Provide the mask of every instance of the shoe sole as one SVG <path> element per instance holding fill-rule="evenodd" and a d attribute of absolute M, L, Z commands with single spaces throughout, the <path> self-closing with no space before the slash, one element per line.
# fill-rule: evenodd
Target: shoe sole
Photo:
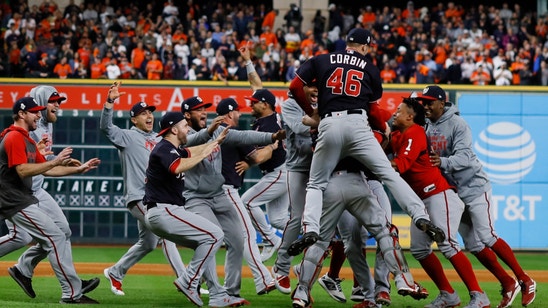
<path fill-rule="evenodd" d="M 185 296 L 190 302 L 199 307 L 201 307 L 203 306 L 203 302 L 197 302 L 190 296 L 178 285 L 176 281 L 172 283 L 176 286 L 177 290 L 184 294 Z"/>
<path fill-rule="evenodd" d="M 108 280 L 111 288 L 111 292 L 116 295 L 119 296 L 123 296 L 126 294 L 121 290 L 119 290 L 114 287 L 112 282 L 112 278 L 111 278 L 109 273 L 108 268 L 106 269 L 104 269 L 104 275 Z"/>
<path fill-rule="evenodd" d="M 82 294 L 86 294 L 92 291 L 97 288 L 100 283 L 100 279 L 94 279 L 90 280 L 92 281 L 89 285 L 81 290 Z"/>
<path fill-rule="evenodd" d="M 36 296 L 36 294 L 34 294 L 27 290 L 23 283 L 16 277 L 16 274 L 13 268 L 8 268 L 8 271 L 13 280 L 19 285 L 26 295 L 27 295 L 31 298 L 35 298 Z"/>
<path fill-rule="evenodd" d="M 317 237 L 310 236 L 308 237 L 303 237 L 290 245 L 287 251 L 288 255 L 292 256 L 296 256 L 300 254 L 307 248 L 311 246 L 316 243 L 318 239 Z"/>
<path fill-rule="evenodd" d="M 331 298 L 340 303 L 346 303 L 346 298 L 342 299 L 344 298 L 337 297 L 337 296 L 332 294 L 325 284 L 322 279 L 319 279 L 318 282 L 321 287 L 326 291 Z"/>

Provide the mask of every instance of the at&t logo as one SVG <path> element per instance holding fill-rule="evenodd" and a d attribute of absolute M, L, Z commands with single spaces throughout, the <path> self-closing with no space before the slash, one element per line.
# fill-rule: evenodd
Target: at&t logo
<path fill-rule="evenodd" d="M 490 179 L 495 183 L 502 184 L 512 184 L 521 181 L 533 168 L 536 158 L 536 148 L 535 143 L 528 131 L 516 124 L 511 122 L 497 122 L 489 126 L 479 134 L 479 139 L 474 144 L 474 148 L 477 155 Z"/>

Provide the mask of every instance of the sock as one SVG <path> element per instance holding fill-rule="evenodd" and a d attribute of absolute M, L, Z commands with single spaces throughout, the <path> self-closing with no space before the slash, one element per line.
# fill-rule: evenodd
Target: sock
<path fill-rule="evenodd" d="M 450 293 L 454 293 L 455 292 L 448 280 L 445 274 L 442 266 L 440 261 L 436 255 L 432 252 L 425 258 L 419 261 L 421 265 L 427 274 L 434 282 L 439 290 L 446 291 Z"/>
<path fill-rule="evenodd" d="M 453 266 L 464 283 L 470 292 L 473 291 L 483 292 L 479 284 L 475 275 L 471 264 L 469 260 L 463 252 L 459 251 L 458 253 L 449 259 Z"/>
<path fill-rule="evenodd" d="M 500 282 L 503 286 L 512 285 L 514 284 L 514 280 L 506 271 L 501 265 L 498 261 L 496 254 L 488 247 L 486 247 L 479 252 L 475 254 L 476 258 L 483 264 L 485 268 L 489 270 Z"/>
<path fill-rule="evenodd" d="M 344 253 L 344 245 L 342 241 L 334 241 L 332 244 L 332 253 L 330 262 L 330 266 L 329 270 L 327 274 L 330 278 L 334 279 L 339 278 L 339 274 L 346 257 Z"/>
<path fill-rule="evenodd" d="M 524 281 L 528 280 L 529 278 L 525 273 L 519 264 L 511 248 L 503 239 L 499 238 L 494 244 L 494 245 L 490 247 L 496 254 L 505 264 L 509 266 L 519 280 Z"/>

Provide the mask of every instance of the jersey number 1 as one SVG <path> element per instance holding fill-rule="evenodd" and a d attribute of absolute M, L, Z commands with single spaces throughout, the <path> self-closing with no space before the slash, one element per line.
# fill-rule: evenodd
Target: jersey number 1
<path fill-rule="evenodd" d="M 332 94 L 339 95 L 343 94 L 343 88 L 344 92 L 347 96 L 357 97 L 361 91 L 361 84 L 360 80 L 362 80 L 364 76 L 364 72 L 352 69 L 347 71 L 344 77 L 345 70 L 340 67 L 335 69 L 328 79 L 327 82 L 327 88 L 331 88 Z"/>

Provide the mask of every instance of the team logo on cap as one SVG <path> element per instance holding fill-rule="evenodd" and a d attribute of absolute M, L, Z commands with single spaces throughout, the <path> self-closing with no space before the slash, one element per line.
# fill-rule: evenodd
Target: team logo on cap
<path fill-rule="evenodd" d="M 184 105 L 184 109 L 187 110 L 189 109 L 189 105 L 185 103 Z"/>
<path fill-rule="evenodd" d="M 231 111 L 233 111 L 234 107 L 232 105 L 228 105 L 228 109 Z"/>
<path fill-rule="evenodd" d="M 429 87 L 425 87 L 427 88 L 423 89 L 423 95 L 426 95 L 429 90 Z"/>
<path fill-rule="evenodd" d="M 142 102 L 141 101 L 140 106 L 144 108 L 145 107 L 147 106 L 146 103 Z"/>
<path fill-rule="evenodd" d="M 22 107 L 19 107 L 23 110 L 27 109 L 26 108 L 26 106 L 23 102 L 20 106 Z"/>

